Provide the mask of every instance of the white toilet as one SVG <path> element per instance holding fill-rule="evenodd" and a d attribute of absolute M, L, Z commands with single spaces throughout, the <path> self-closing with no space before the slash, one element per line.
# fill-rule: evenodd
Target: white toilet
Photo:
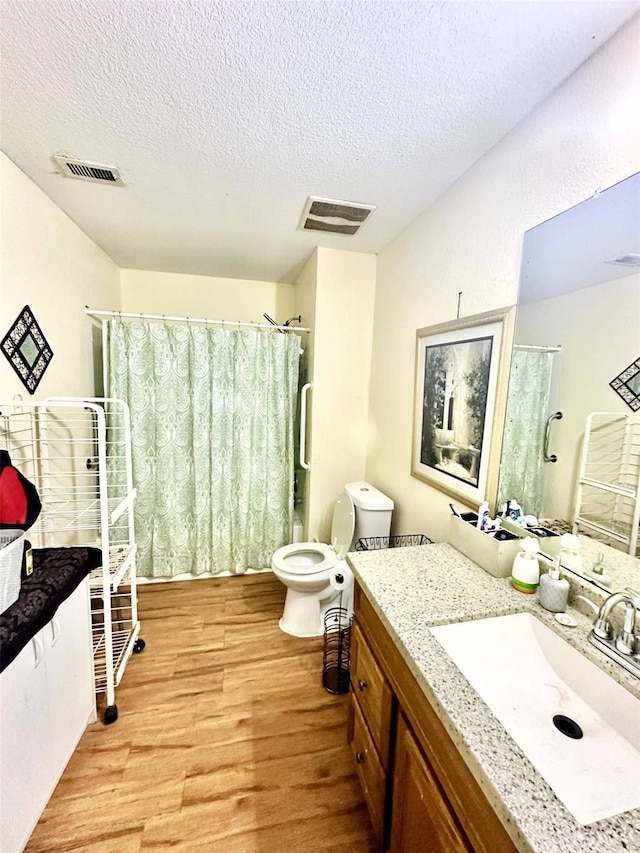
<path fill-rule="evenodd" d="M 350 615 L 353 603 L 352 573 L 343 558 L 352 549 L 359 538 L 389 536 L 393 501 L 367 482 L 354 482 L 347 485 L 334 506 L 331 534 L 332 546 L 316 542 L 299 542 L 279 548 L 272 556 L 272 568 L 275 575 L 287 588 L 284 611 L 279 623 L 281 630 L 296 637 L 322 636 L 324 629 L 324 615 L 329 608 L 339 605 L 348 609 Z"/>

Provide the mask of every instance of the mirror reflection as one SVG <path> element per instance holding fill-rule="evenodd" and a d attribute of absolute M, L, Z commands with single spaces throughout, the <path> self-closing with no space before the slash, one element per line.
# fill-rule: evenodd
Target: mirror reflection
<path fill-rule="evenodd" d="M 527 232 L 524 238 L 518 309 L 500 475 L 499 505 L 512 498 L 550 530 L 575 532 L 589 536 L 583 555 L 587 576 L 604 543 L 618 550 L 604 559 L 610 571 L 613 562 L 640 575 L 638 555 L 638 528 L 640 508 L 640 415 L 616 389 L 614 380 L 627 371 L 626 388 L 636 375 L 634 367 L 640 356 L 640 172 Z"/>
<path fill-rule="evenodd" d="M 39 352 L 38 346 L 29 332 L 25 337 L 19 348 L 22 356 L 31 368 L 35 362 Z"/>

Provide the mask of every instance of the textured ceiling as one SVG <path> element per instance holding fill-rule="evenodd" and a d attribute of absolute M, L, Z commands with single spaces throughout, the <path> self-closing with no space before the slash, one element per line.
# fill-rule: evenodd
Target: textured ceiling
<path fill-rule="evenodd" d="M 639 8 L 638 2 L 429 2 L 329 0 L 237 2 L 209 0 L 2 0 L 0 6 L 2 110 L 2 149 L 121 267 L 291 282 L 315 245 L 378 252 L 460 175 L 593 53 Z M 297 231 L 302 205 L 310 194 L 378 205 L 378 209 L 358 236 L 351 238 Z M 121 168 L 127 187 L 100 186 L 59 176 L 50 158 L 57 151 Z"/>

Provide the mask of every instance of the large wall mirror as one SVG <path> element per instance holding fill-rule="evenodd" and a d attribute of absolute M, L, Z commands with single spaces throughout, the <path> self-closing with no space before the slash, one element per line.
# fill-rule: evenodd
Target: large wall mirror
<path fill-rule="evenodd" d="M 586 430 L 593 462 L 593 448 L 599 444 L 598 468 L 590 469 L 599 479 L 637 489 L 640 476 L 640 412 L 634 411 L 633 396 L 640 363 L 640 172 L 525 233 L 517 317 L 500 476 L 499 505 L 509 498 L 516 499 L 527 513 L 570 528 L 576 517 L 578 489 Z M 578 531 L 613 546 L 637 564 L 637 577 L 640 582 L 640 563 L 629 533 L 638 526 L 633 500 L 614 491 L 595 489 L 593 494 L 583 488 L 577 507 L 581 514 L 589 497 L 594 499 L 608 532 L 582 525 Z M 614 380 L 623 374 L 625 396 L 616 389 Z M 595 412 L 608 414 L 591 420 L 587 427 L 589 414 Z"/>

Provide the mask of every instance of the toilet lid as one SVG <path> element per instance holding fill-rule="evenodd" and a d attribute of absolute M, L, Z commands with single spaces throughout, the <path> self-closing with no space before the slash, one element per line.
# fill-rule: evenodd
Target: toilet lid
<path fill-rule="evenodd" d="M 343 559 L 350 547 L 353 539 L 355 524 L 355 513 L 354 504 L 351 498 L 345 490 L 340 496 L 336 502 L 333 513 L 331 535 L 331 544 L 339 559 Z"/>

